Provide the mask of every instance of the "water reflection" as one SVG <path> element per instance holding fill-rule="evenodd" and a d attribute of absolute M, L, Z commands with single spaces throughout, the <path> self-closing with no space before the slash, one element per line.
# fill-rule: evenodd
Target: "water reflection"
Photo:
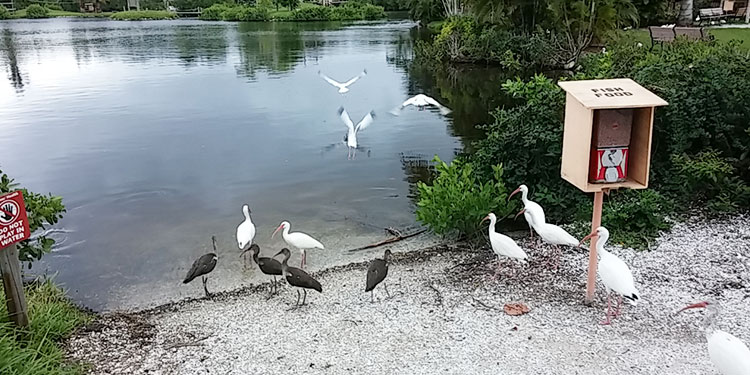
<path fill-rule="evenodd" d="M 298 62 L 307 63 L 304 52 L 307 45 L 302 38 L 299 24 L 288 22 L 273 22 L 269 23 L 257 22 L 239 23 L 238 32 L 238 40 L 240 55 L 240 62 L 236 68 L 238 75 L 254 80 L 258 70 L 267 71 L 273 75 L 281 75 L 292 70 Z M 314 39 L 308 42 L 312 48 L 317 43 Z"/>
<path fill-rule="evenodd" d="M 184 62 L 185 66 L 194 66 L 198 64 L 204 64 L 211 65 L 224 63 L 226 60 L 228 44 L 226 27 L 219 25 L 195 25 L 197 26 L 181 27 L 175 29 L 174 38 L 174 42 L 180 60 Z"/>
<path fill-rule="evenodd" d="M 432 157 L 424 154 L 406 152 L 404 153 L 400 153 L 399 158 L 405 175 L 405 179 L 409 184 L 409 190 L 408 197 L 415 205 L 419 197 L 417 182 L 424 182 L 430 184 L 435 176 L 435 169 L 433 164 L 431 163 Z"/>
<path fill-rule="evenodd" d="M 12 85 L 18 93 L 23 92 L 24 83 L 24 79 L 19 66 L 16 44 L 15 42 L 13 33 L 8 29 L 3 29 L 2 46 L 4 46 L 0 50 L 7 65 L 8 78 Z"/>

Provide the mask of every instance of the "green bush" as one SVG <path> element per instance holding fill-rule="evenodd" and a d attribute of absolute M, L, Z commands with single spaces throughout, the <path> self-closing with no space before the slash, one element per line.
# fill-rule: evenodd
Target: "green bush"
<path fill-rule="evenodd" d="M 644 190 L 625 190 L 612 192 L 603 205 L 602 216 L 602 224 L 610 230 L 612 242 L 635 248 L 646 248 L 650 241 L 658 235 L 660 231 L 667 230 L 672 226 L 666 221 L 665 215 L 674 210 L 672 201 L 653 189 Z M 589 209 L 587 213 L 590 218 L 592 205 L 586 205 Z"/>
<path fill-rule="evenodd" d="M 58 196 L 38 194 L 27 190 L 18 186 L 12 179 L 0 170 L 0 194 L 4 194 L 12 191 L 21 190 L 24 198 L 31 233 L 46 229 L 46 227 L 56 224 L 66 210 L 62 202 L 62 198 Z M 29 268 L 32 261 L 41 259 L 43 255 L 50 252 L 52 247 L 55 243 L 54 239 L 48 237 L 42 234 L 20 242 L 18 246 L 20 261 L 29 262 Z"/>
<path fill-rule="evenodd" d="M 560 88 L 550 79 L 541 75 L 537 75 L 529 81 L 510 80 L 503 84 L 503 89 L 518 102 L 513 106 L 497 109 L 492 115 L 496 121 L 482 127 L 486 134 L 485 138 L 475 143 L 470 160 L 477 166 L 489 166 L 503 164 L 505 168 L 505 181 L 512 186 L 526 184 L 535 190 L 534 199 L 546 209 L 548 221 L 555 222 L 577 216 L 581 204 L 587 201 L 586 196 L 571 185 L 560 180 L 560 160 L 562 149 L 564 94 Z M 493 171 L 488 167 L 484 167 L 477 171 L 483 181 L 491 178 Z"/>
<path fill-rule="evenodd" d="M 50 10 L 62 11 L 64 10 L 61 5 L 54 3 L 46 3 L 48 4 L 44 4 L 44 7 Z"/>
<path fill-rule="evenodd" d="M 0 6 L 0 20 L 11 19 L 12 17 L 12 16 L 9 10 L 3 6 L 1 4 Z"/>
<path fill-rule="evenodd" d="M 370 4 L 357 2 L 350 2 L 341 6 L 333 8 L 329 7 L 311 7 L 294 10 L 288 20 L 301 21 L 340 21 L 363 20 L 370 20 L 381 19 L 387 17 L 382 7 Z"/>
<path fill-rule="evenodd" d="M 26 17 L 32 19 L 36 19 L 47 18 L 49 17 L 49 13 L 48 9 L 40 5 L 36 4 L 31 4 L 26 9 Z"/>
<path fill-rule="evenodd" d="M 436 164 L 437 177 L 431 186 L 422 182 L 418 183 L 419 197 L 416 213 L 417 220 L 426 225 L 434 232 L 438 234 L 447 234 L 457 231 L 460 235 L 472 237 L 477 235 L 481 225 L 480 220 L 490 212 L 494 212 L 501 220 L 513 211 L 515 202 L 507 202 L 508 191 L 503 181 L 503 165 L 492 166 L 493 174 L 492 179 L 483 182 L 478 179 L 472 164 L 456 159 L 449 165 L 441 160 L 436 156 L 434 160 Z"/>
<path fill-rule="evenodd" d="M 166 11 L 155 11 L 146 10 L 142 11 L 128 11 L 118 12 L 111 15 L 110 18 L 114 20 L 127 21 L 154 20 L 160 20 L 177 19 L 178 17 L 175 13 Z"/>
<path fill-rule="evenodd" d="M 516 34 L 497 25 L 491 24 L 479 24 L 473 17 L 465 16 L 463 17 L 453 17 L 443 24 L 440 32 L 431 43 L 421 46 L 417 52 L 417 58 L 423 60 L 430 60 L 473 63 L 479 62 L 500 65 L 507 68 L 516 69 L 547 66 L 552 64 L 549 52 L 552 48 L 549 40 L 537 33 L 530 35 Z"/>
<path fill-rule="evenodd" d="M 715 151 L 708 150 L 694 156 L 682 155 L 673 155 L 671 159 L 672 167 L 671 176 L 672 180 L 664 184 L 666 189 L 679 201 L 686 204 L 705 203 L 706 207 L 715 212 L 730 212 L 736 210 L 739 206 L 748 207 L 750 203 L 750 187 L 742 182 L 735 174 L 735 169 L 730 162 Z"/>
<path fill-rule="evenodd" d="M 218 21 L 223 19 L 222 16 L 225 11 L 229 9 L 228 5 L 222 3 L 218 4 L 214 4 L 207 8 L 203 9 L 199 18 L 202 20 Z"/>

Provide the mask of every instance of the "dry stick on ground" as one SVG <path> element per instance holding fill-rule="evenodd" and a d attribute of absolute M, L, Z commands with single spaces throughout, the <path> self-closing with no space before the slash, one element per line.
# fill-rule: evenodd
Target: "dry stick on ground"
<path fill-rule="evenodd" d="M 424 229 L 407 235 L 400 235 L 383 240 L 376 243 L 361 247 L 353 249 L 348 250 L 348 252 L 354 252 L 378 247 L 403 240 L 416 236 L 423 233 L 428 230 Z"/>
<path fill-rule="evenodd" d="M 504 311 L 503 309 L 495 307 L 488 305 L 480 300 L 477 299 L 473 296 L 471 296 L 472 300 L 478 305 L 479 305 L 486 310 L 493 310 L 500 311 Z M 477 307 L 475 304 L 474 307 Z"/>
<path fill-rule="evenodd" d="M 437 305 L 443 306 L 443 297 L 441 292 L 436 288 L 434 284 L 430 283 L 426 283 L 429 288 L 436 292 L 437 296 L 437 301 L 436 299 Z"/>
<path fill-rule="evenodd" d="M 209 333 L 209 335 L 193 341 L 181 343 L 178 343 L 167 346 L 165 349 L 168 350 L 176 348 L 191 346 L 200 346 L 204 344 L 201 342 L 207 339 L 213 335 Z"/>

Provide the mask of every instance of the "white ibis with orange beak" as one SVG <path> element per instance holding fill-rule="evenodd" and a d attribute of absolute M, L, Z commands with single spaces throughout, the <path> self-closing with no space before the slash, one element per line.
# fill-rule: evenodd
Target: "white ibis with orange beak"
<path fill-rule="evenodd" d="M 307 234 L 300 232 L 294 232 L 290 233 L 290 223 L 286 221 L 283 221 L 272 234 L 272 238 L 279 230 L 283 229 L 282 236 L 284 240 L 287 244 L 300 250 L 302 258 L 301 267 L 304 268 L 306 264 L 306 249 L 319 249 L 324 250 L 324 245 L 314 238 Z"/>
<path fill-rule="evenodd" d="M 522 184 L 515 190 L 511 194 L 508 198 L 509 201 L 511 197 L 519 192 L 521 192 L 522 201 L 524 205 L 524 211 L 523 209 L 524 216 L 529 226 L 531 236 L 533 239 L 533 222 L 531 217 L 532 213 L 536 215 L 538 222 L 544 222 L 546 221 L 544 212 L 542 207 L 538 204 L 528 199 L 528 189 L 526 185 Z"/>
<path fill-rule="evenodd" d="M 605 250 L 604 246 L 609 236 L 609 231 L 603 227 L 599 227 L 594 231 L 581 240 L 581 244 L 585 241 L 593 237 L 598 237 L 596 246 L 599 257 L 598 268 L 598 273 L 607 291 L 607 319 L 600 324 L 607 325 L 611 323 L 611 316 L 617 317 L 620 313 L 620 308 L 623 297 L 631 304 L 636 305 L 639 299 L 639 293 L 635 286 L 633 276 L 628 266 L 618 257 Z M 612 314 L 611 298 L 612 290 L 619 295 L 618 302 L 614 314 Z"/>
<path fill-rule="evenodd" d="M 252 244 L 256 231 L 255 226 L 251 219 L 249 206 L 246 203 L 243 207 L 243 212 L 245 220 L 237 226 L 236 237 L 238 244 L 239 250 L 244 250 L 246 246 Z"/>
<path fill-rule="evenodd" d="M 579 241 L 562 228 L 556 225 L 544 222 L 544 213 L 542 211 L 541 214 L 534 209 L 530 211 L 525 208 L 515 215 L 517 216 L 523 213 L 528 220 L 531 219 L 530 223 L 535 231 L 539 234 L 543 241 L 554 246 L 557 251 L 556 259 L 556 264 L 559 265 L 559 260 L 561 256 L 560 245 L 572 246 L 576 247 L 580 245 Z"/>
<path fill-rule="evenodd" d="M 490 213 L 481 221 L 490 220 L 489 231 L 490 244 L 494 252 L 498 257 L 498 260 L 502 257 L 507 257 L 519 260 L 520 261 L 525 261 L 528 257 L 524 250 L 518 246 L 514 240 L 507 236 L 496 232 L 495 229 L 496 221 L 496 217 L 494 213 Z M 498 262 L 498 268 L 495 277 L 499 274 L 500 268 L 499 260 Z"/>
<path fill-rule="evenodd" d="M 713 364 L 718 368 L 722 375 L 745 375 L 750 374 L 750 349 L 738 338 L 726 332 L 714 328 L 714 322 L 719 313 L 719 309 L 716 304 L 704 301 L 685 307 L 677 312 L 695 308 L 706 308 L 707 312 L 704 319 L 704 327 L 708 345 L 709 356 Z"/>

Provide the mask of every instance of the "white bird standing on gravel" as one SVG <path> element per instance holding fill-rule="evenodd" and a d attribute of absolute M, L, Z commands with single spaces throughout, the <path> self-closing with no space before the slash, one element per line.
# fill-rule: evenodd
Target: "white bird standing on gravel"
<path fill-rule="evenodd" d="M 524 205 L 524 216 L 529 226 L 530 231 L 530 235 L 533 239 L 533 221 L 531 216 L 533 211 L 536 215 L 538 222 L 544 222 L 546 221 L 544 212 L 541 206 L 535 202 L 528 199 L 528 187 L 522 183 L 517 189 L 512 192 L 508 198 L 508 201 L 514 195 L 521 191 L 522 202 Z"/>
<path fill-rule="evenodd" d="M 356 154 L 356 150 L 358 145 L 357 140 L 357 134 L 369 126 L 374 121 L 375 115 L 374 111 L 371 111 L 355 126 L 346 110 L 342 107 L 339 107 L 338 113 L 342 121 L 347 127 L 348 131 L 344 139 L 349 149 L 348 159 L 352 159 Z"/>
<path fill-rule="evenodd" d="M 354 83 L 362 77 L 368 74 L 365 68 L 361 74 L 356 76 L 345 83 L 341 83 L 332 79 L 319 71 L 318 74 L 325 80 L 333 86 L 338 88 L 338 93 L 342 94 L 346 93 L 351 90 L 347 87 Z"/>
<path fill-rule="evenodd" d="M 420 94 L 408 99 L 402 103 L 399 107 L 394 108 L 390 113 L 394 115 L 399 115 L 401 110 L 410 105 L 417 107 L 421 112 L 425 107 L 431 105 L 437 107 L 444 116 L 448 114 L 452 111 L 441 104 L 436 100 L 430 97 L 423 94 Z"/>
<path fill-rule="evenodd" d="M 579 241 L 562 228 L 556 225 L 544 222 L 543 213 L 541 213 L 542 218 L 539 218 L 539 212 L 536 210 L 529 211 L 528 209 L 524 208 L 516 214 L 516 217 L 522 213 L 527 217 L 531 219 L 531 223 L 535 231 L 537 232 L 544 242 L 554 246 L 556 250 L 555 259 L 555 268 L 558 268 L 562 253 L 559 247 L 560 245 L 564 245 L 576 247 L 580 245 Z"/>
<path fill-rule="evenodd" d="M 619 316 L 623 297 L 635 306 L 639 299 L 639 293 L 635 286 L 633 276 L 628 266 L 618 257 L 605 250 L 604 246 L 609 237 L 609 233 L 607 229 L 603 227 L 599 227 L 594 231 L 581 240 L 581 244 L 585 241 L 595 236 L 598 236 L 596 247 L 600 258 L 598 264 L 598 274 L 606 288 L 607 294 L 607 319 L 600 324 L 607 325 L 611 323 L 612 312 L 611 303 L 611 292 L 613 291 L 619 295 L 618 302 L 614 316 L 615 317 Z"/>
<path fill-rule="evenodd" d="M 704 328 L 708 344 L 709 357 L 714 365 L 718 368 L 722 375 L 745 375 L 750 374 L 750 349 L 738 338 L 726 332 L 714 328 L 715 318 L 719 315 L 719 310 L 716 304 L 704 301 L 685 307 L 677 312 L 695 308 L 707 308 L 707 312 L 704 321 Z"/>
<path fill-rule="evenodd" d="M 324 250 L 324 245 L 314 238 L 307 234 L 300 232 L 296 232 L 290 233 L 290 228 L 291 224 L 287 221 L 283 221 L 272 234 L 272 238 L 277 232 L 283 228 L 282 236 L 284 240 L 289 246 L 294 247 L 300 250 L 302 258 L 301 263 L 301 268 L 304 268 L 306 264 L 306 249 L 319 249 Z"/>
<path fill-rule="evenodd" d="M 254 224 L 251 219 L 249 206 L 246 204 L 242 207 L 245 220 L 237 226 L 236 237 L 238 244 L 239 250 L 244 250 L 246 246 L 251 245 L 256 233 L 256 229 Z"/>
<path fill-rule="evenodd" d="M 495 229 L 496 221 L 496 217 L 494 213 L 490 213 L 481 221 L 490 220 L 489 231 L 489 237 L 491 246 L 494 252 L 498 257 L 498 267 L 495 276 L 496 278 L 500 270 L 500 257 L 507 257 L 519 260 L 520 261 L 525 261 L 528 257 L 526 253 L 518 246 L 514 240 L 507 236 L 496 232 Z"/>

